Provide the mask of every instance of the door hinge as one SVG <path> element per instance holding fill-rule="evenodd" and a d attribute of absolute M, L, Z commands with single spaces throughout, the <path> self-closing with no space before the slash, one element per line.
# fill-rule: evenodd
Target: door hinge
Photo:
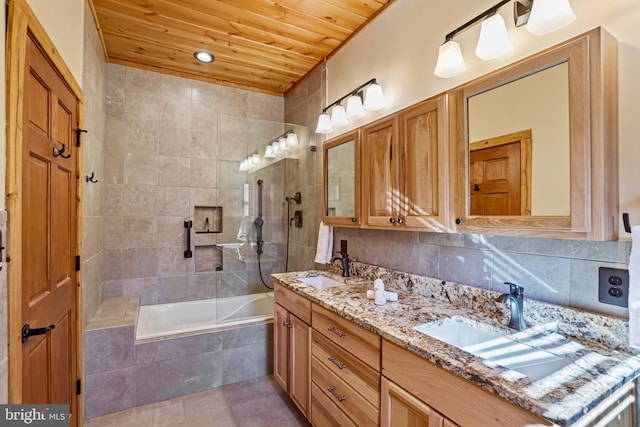
<path fill-rule="evenodd" d="M 75 261 L 76 265 L 75 264 L 76 271 L 80 271 L 81 262 L 80 255 L 76 255 Z"/>
<path fill-rule="evenodd" d="M 76 395 L 80 395 L 81 393 L 81 379 L 77 379 L 76 382 Z"/>

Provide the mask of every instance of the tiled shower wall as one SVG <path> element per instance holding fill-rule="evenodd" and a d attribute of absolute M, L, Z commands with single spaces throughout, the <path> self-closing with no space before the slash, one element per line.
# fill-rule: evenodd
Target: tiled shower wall
<path fill-rule="evenodd" d="M 324 139 L 321 135 L 315 134 L 317 119 L 326 100 L 326 67 L 322 64 L 303 79 L 286 95 L 285 110 L 285 122 L 309 127 L 309 143 L 316 145 L 317 151 L 305 150 L 300 157 L 299 170 L 295 176 L 288 176 L 286 181 L 286 190 L 288 195 L 292 195 L 298 191 L 302 193 L 302 205 L 292 205 L 292 209 L 303 209 L 303 228 L 291 228 L 291 237 L 289 271 L 309 270 L 314 268 L 314 261 L 318 228 L 321 220 L 322 200 L 322 155 L 321 144 Z"/>
<path fill-rule="evenodd" d="M 350 257 L 363 262 L 406 272 L 418 274 L 503 292 L 508 289 L 502 282 L 514 282 L 524 287 L 526 296 L 548 302 L 624 317 L 628 316 L 627 309 L 598 302 L 598 267 L 627 268 L 631 242 L 621 241 L 598 242 L 480 235 L 466 235 L 451 233 L 428 233 L 355 229 L 334 227 L 334 252 L 339 251 L 340 239 L 347 239 Z M 326 72 L 318 70 L 303 81 L 287 96 L 285 107 L 287 121 L 304 124 L 313 130 L 322 107 L 326 104 Z M 305 236 L 307 248 L 314 248 L 322 212 L 322 168 L 321 149 L 322 139 L 317 134 L 316 180 L 313 188 L 316 198 L 316 227 Z"/>
<path fill-rule="evenodd" d="M 193 217 L 194 206 L 223 206 L 223 233 L 192 235 L 195 245 L 238 243 L 237 236 L 244 213 L 243 196 L 247 175 L 238 171 L 239 163 L 250 153 L 263 146 L 283 131 L 284 98 L 196 81 L 113 64 L 107 64 L 107 142 L 105 147 L 104 296 L 139 294 L 141 305 L 216 297 L 218 286 L 232 277 L 224 272 L 195 273 L 194 258 L 184 258 L 186 243 L 184 220 Z"/>
<path fill-rule="evenodd" d="M 83 126 L 88 132 L 82 134 L 83 160 L 83 170 L 80 178 L 83 182 L 84 194 L 83 192 L 82 269 L 83 310 L 82 314 L 83 328 L 95 312 L 102 299 L 103 283 L 103 266 L 104 246 L 103 225 L 104 205 L 103 201 L 104 183 L 104 157 L 106 98 L 106 70 L 107 66 L 102 46 L 90 8 L 87 3 L 84 16 L 83 89 L 84 95 Z M 94 173 L 97 183 L 87 183 L 84 178 Z"/>

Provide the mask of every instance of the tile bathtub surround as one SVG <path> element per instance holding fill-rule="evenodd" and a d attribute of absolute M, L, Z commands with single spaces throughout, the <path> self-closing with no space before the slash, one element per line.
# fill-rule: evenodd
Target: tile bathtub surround
<path fill-rule="evenodd" d="M 528 410 L 563 426 L 572 424 L 621 386 L 640 374 L 640 351 L 629 349 L 627 323 L 623 319 L 579 311 L 525 298 L 525 318 L 529 329 L 520 332 L 506 331 L 507 315 L 506 305 L 496 302 L 497 292 L 416 275 L 399 272 L 354 261 L 350 270 L 353 277 L 346 280 L 348 286 L 321 290 L 304 284 L 296 279 L 300 273 L 283 273 L 272 276 L 286 287 L 401 346 L 406 349 Z M 414 326 L 430 322 L 437 322 L 452 316 L 459 316 L 484 323 L 490 327 L 508 333 L 517 341 L 542 343 L 545 351 L 571 359 L 573 363 L 552 375 L 537 382 L 521 375 L 513 377 L 513 372 L 500 368 L 492 369 L 485 366 L 479 358 L 414 330 Z M 399 292 L 399 301 L 378 307 L 365 297 L 366 290 L 372 289 L 374 279 L 379 277 L 385 281 L 386 289 Z M 315 275 L 321 272 L 311 271 L 304 274 Z M 335 264 L 333 275 L 339 278 Z"/>
<path fill-rule="evenodd" d="M 103 224 L 104 247 L 103 260 L 104 296 L 118 296 L 137 293 L 142 305 L 216 297 L 220 278 L 216 276 L 199 277 L 193 259 L 183 257 L 186 243 L 184 219 L 193 219 L 195 206 L 222 206 L 224 220 L 223 232 L 204 236 L 192 234 L 192 246 L 237 243 L 238 228 L 244 215 L 243 194 L 247 173 L 238 171 L 239 162 L 252 152 L 283 131 L 284 101 L 283 97 L 271 96 L 113 64 L 106 64 L 106 142 L 104 149 L 103 197 L 104 215 Z M 226 289 L 225 296 L 234 291 Z"/>
<path fill-rule="evenodd" d="M 84 349 L 86 384 L 85 402 L 85 417 L 91 418 L 142 405 L 271 374 L 272 369 L 273 328 L 271 323 L 187 336 L 159 339 L 135 343 L 135 327 L 138 309 L 138 295 L 126 297 L 105 298 L 84 334 Z"/>

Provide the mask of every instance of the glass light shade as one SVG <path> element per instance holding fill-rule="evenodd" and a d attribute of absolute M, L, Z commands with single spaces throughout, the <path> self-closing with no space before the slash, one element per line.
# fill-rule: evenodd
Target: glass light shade
<path fill-rule="evenodd" d="M 433 74 L 442 78 L 450 78 L 458 75 L 464 72 L 467 68 L 462 55 L 459 43 L 453 40 L 449 40 L 440 46 L 437 63 Z"/>
<path fill-rule="evenodd" d="M 325 113 L 322 113 L 319 117 L 317 126 L 316 131 L 316 133 L 325 134 L 327 134 L 333 131 L 333 128 L 331 124 L 331 119 L 329 115 Z"/>
<path fill-rule="evenodd" d="M 288 149 L 287 142 L 287 138 L 283 137 L 281 137 L 278 142 L 279 148 L 280 151 L 283 152 L 287 150 Z"/>
<path fill-rule="evenodd" d="M 344 126 L 348 123 L 346 116 L 345 108 L 341 105 L 337 105 L 332 108 L 331 117 L 331 124 L 334 128 Z"/>
<path fill-rule="evenodd" d="M 367 87 L 365 95 L 364 109 L 371 111 L 376 111 L 382 109 L 386 104 L 386 103 L 382 89 L 382 87 L 378 84 L 375 83 Z"/>
<path fill-rule="evenodd" d="M 240 163 L 239 167 L 239 171 L 245 171 L 247 170 L 246 165 L 246 160 L 242 160 Z"/>
<path fill-rule="evenodd" d="M 534 0 L 531 13 L 526 27 L 529 32 L 535 35 L 544 35 L 559 29 L 567 25 L 576 19 L 576 17 L 570 5 L 569 0 Z"/>
<path fill-rule="evenodd" d="M 280 150 L 279 142 L 280 141 L 276 140 L 271 143 L 272 148 L 272 152 L 275 154 L 277 154 Z"/>
<path fill-rule="evenodd" d="M 267 158 L 275 158 L 276 156 L 273 151 L 273 147 L 271 145 L 267 145 L 265 148 L 265 152 L 264 157 Z"/>
<path fill-rule="evenodd" d="M 505 26 L 505 22 L 502 16 L 498 13 L 482 21 L 480 34 L 477 46 L 475 52 L 480 59 L 489 60 L 496 58 L 512 50 L 513 48 Z"/>
<path fill-rule="evenodd" d="M 349 120 L 354 120 L 359 119 L 365 116 L 365 111 L 362 103 L 362 99 L 358 95 L 354 95 L 349 97 L 347 101 L 346 114 L 346 118 Z"/>
<path fill-rule="evenodd" d="M 292 148 L 300 146 L 299 145 L 299 143 L 297 135 L 293 132 L 292 132 L 287 135 L 287 142 L 288 146 Z"/>
<path fill-rule="evenodd" d="M 260 158 L 258 154 L 254 154 L 251 156 L 252 162 L 252 163 L 254 166 L 258 164 L 260 162 Z"/>

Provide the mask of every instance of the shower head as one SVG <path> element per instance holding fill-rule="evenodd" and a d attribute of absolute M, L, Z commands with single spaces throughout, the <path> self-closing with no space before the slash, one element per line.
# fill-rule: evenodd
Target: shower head
<path fill-rule="evenodd" d="M 295 201 L 297 205 L 298 204 L 301 204 L 301 194 L 300 192 L 296 192 L 294 196 L 288 196 L 284 199 L 288 202 Z"/>

